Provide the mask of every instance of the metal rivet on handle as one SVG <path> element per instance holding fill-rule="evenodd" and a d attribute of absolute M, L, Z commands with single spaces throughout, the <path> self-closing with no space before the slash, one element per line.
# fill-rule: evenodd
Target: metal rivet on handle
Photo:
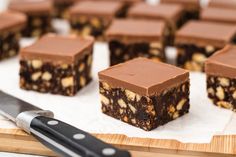
<path fill-rule="evenodd" d="M 50 125 L 57 125 L 58 123 L 58 121 L 52 120 L 50 121 L 48 121 L 47 124 Z"/>
<path fill-rule="evenodd" d="M 76 134 L 72 137 L 77 140 L 81 140 L 85 138 L 85 135 L 83 134 Z"/>
<path fill-rule="evenodd" d="M 103 155 L 107 156 L 111 156 L 115 154 L 116 152 L 116 150 L 112 148 L 104 148 L 102 151 Z"/>

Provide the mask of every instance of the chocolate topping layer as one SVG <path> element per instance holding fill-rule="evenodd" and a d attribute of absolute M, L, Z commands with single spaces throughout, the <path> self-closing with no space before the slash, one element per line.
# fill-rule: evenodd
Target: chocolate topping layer
<path fill-rule="evenodd" d="M 11 11 L 8 11 L 0 13 L 0 29 L 1 33 L 3 31 L 13 30 L 17 30 L 20 29 L 26 24 L 27 18 L 24 14 L 16 12 Z"/>
<path fill-rule="evenodd" d="M 217 8 L 210 7 L 208 8 L 203 9 L 200 15 L 201 20 L 211 21 L 220 22 L 224 22 L 229 23 L 236 24 L 236 10 L 234 9 Z"/>
<path fill-rule="evenodd" d="M 76 61 L 85 54 L 89 53 L 92 48 L 92 43 L 93 45 L 94 39 L 91 37 L 84 38 L 73 36 L 60 36 L 52 34 L 49 34 L 44 36 L 31 46 L 24 48 L 21 50 L 20 55 L 21 59 L 26 60 L 39 59 L 39 60 L 56 62 L 65 63 L 73 63 Z"/>
<path fill-rule="evenodd" d="M 236 79 L 236 46 L 231 45 L 227 45 L 225 48 L 219 51 L 215 54 L 209 58 L 207 60 L 205 63 L 205 70 L 207 74 L 231 78 Z"/>
<path fill-rule="evenodd" d="M 176 21 L 182 13 L 183 12 L 183 8 L 181 5 L 171 4 L 166 4 L 152 5 L 145 3 L 138 3 L 129 9 L 128 16 L 133 17 L 158 19 L 164 19 L 167 21 Z"/>
<path fill-rule="evenodd" d="M 200 1 L 198 0 L 160 0 L 162 4 L 163 3 L 170 3 L 179 4 L 183 5 L 185 10 L 196 10 L 200 9 Z"/>
<path fill-rule="evenodd" d="M 127 89 L 144 96 L 149 96 L 163 92 L 163 91 L 178 85 L 188 80 L 189 78 L 189 73 L 185 70 L 176 67 L 171 65 L 159 62 L 155 62 L 151 60 L 143 58 L 138 58 L 133 60 L 120 64 L 114 66 L 107 69 L 103 71 L 99 72 L 99 77 L 100 81 L 105 81 L 114 88 L 122 88 Z"/>
<path fill-rule="evenodd" d="M 92 0 L 95 1 L 116 1 L 121 2 L 127 4 L 131 4 L 144 1 L 145 0 Z M 90 0 L 76 0 L 79 1 L 92 1 Z"/>
<path fill-rule="evenodd" d="M 236 1 L 234 0 L 210 0 L 209 5 L 210 6 L 224 8 L 229 8 L 236 9 Z"/>
<path fill-rule="evenodd" d="M 12 0 L 9 6 L 9 9 L 18 11 L 23 12 L 27 14 L 48 14 L 48 13 L 53 11 L 53 1 L 51 0 Z"/>
<path fill-rule="evenodd" d="M 229 44 L 236 33 L 236 29 L 235 25 L 222 23 L 218 23 L 205 21 L 191 21 L 186 24 L 177 32 L 176 37 L 176 44 L 194 44 L 200 46 L 205 46 L 210 45 L 218 47 L 224 47 L 228 42 Z"/>
<path fill-rule="evenodd" d="M 74 15 L 78 15 L 97 16 L 114 16 L 122 7 L 122 3 L 121 3 L 117 1 L 88 1 L 90 0 L 86 1 L 79 2 L 70 8 L 69 11 L 72 16 Z"/>
<path fill-rule="evenodd" d="M 163 21 L 149 20 L 143 20 L 125 19 L 115 19 L 109 28 L 106 33 L 107 38 L 110 40 L 116 39 L 119 40 L 125 40 L 126 42 L 139 41 L 148 41 L 146 40 L 155 41 L 160 40 L 163 36 L 164 34 L 165 24 Z"/>

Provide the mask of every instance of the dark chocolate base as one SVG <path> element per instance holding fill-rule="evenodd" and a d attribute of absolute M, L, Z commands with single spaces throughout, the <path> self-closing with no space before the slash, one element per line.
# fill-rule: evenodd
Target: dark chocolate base
<path fill-rule="evenodd" d="M 204 71 L 204 63 L 206 59 L 216 52 L 220 48 L 216 48 L 212 46 L 200 47 L 193 45 L 187 45 L 181 44 L 183 45 L 176 45 L 177 49 L 177 66 L 190 70 L 195 71 Z"/>
<path fill-rule="evenodd" d="M 185 22 L 191 20 L 195 20 L 199 19 L 200 11 L 198 10 L 194 10 L 192 11 L 186 11 L 184 15 Z"/>
<path fill-rule="evenodd" d="M 51 15 L 33 15 L 35 16 L 31 15 L 33 16 L 28 16 L 28 20 L 27 25 L 23 31 L 23 33 L 22 31 L 23 36 L 28 37 L 39 37 L 49 32 L 53 32 L 53 30 L 51 24 Z"/>
<path fill-rule="evenodd" d="M 58 94 L 68 96 L 72 96 L 76 94 L 78 90 L 79 90 L 90 82 L 92 78 L 91 77 L 92 54 L 86 55 L 75 64 L 55 64 L 48 62 L 43 62 L 40 60 L 20 60 L 20 86 L 22 89 L 38 91 L 38 92 L 47 93 Z"/>
<path fill-rule="evenodd" d="M 73 2 L 69 1 L 68 2 L 64 2 L 56 3 L 53 5 L 55 6 L 54 17 L 59 18 L 63 18 L 65 19 L 69 17 L 68 12 L 68 8 L 73 5 Z"/>
<path fill-rule="evenodd" d="M 103 19 L 94 17 L 93 18 L 89 18 L 85 16 L 81 16 L 75 19 L 71 20 L 71 23 L 72 31 L 76 33 L 77 34 L 84 36 L 92 35 L 93 36 L 97 39 L 104 40 L 104 35 L 105 31 L 109 25 L 111 21 L 107 19 Z"/>
<path fill-rule="evenodd" d="M 223 77 L 221 77 L 209 75 L 207 77 L 207 87 L 208 97 L 212 100 L 215 105 L 220 107 L 232 110 L 236 112 L 236 79 L 234 79 Z"/>
<path fill-rule="evenodd" d="M 109 42 L 110 56 L 110 65 L 113 65 L 121 63 L 138 57 L 144 57 L 152 59 L 161 61 L 165 61 L 165 54 L 164 52 L 165 46 L 164 44 L 159 42 L 145 43 L 141 43 L 125 44 L 115 40 Z"/>
<path fill-rule="evenodd" d="M 8 33 L 4 33 L 0 34 L 0 60 L 1 60 L 17 55 L 20 48 L 19 43 L 19 39 L 21 35 L 20 32 L 10 32 Z"/>
<path fill-rule="evenodd" d="M 189 81 L 188 81 L 171 89 L 167 90 L 163 92 L 159 95 L 155 95 L 150 97 L 144 96 L 140 96 L 140 95 L 123 88 L 113 88 L 105 82 L 100 82 L 100 93 L 102 105 L 102 112 L 110 116 L 130 124 L 137 127 L 141 128 L 147 131 L 149 131 L 167 123 L 187 113 L 188 113 L 190 107 L 189 102 Z"/>

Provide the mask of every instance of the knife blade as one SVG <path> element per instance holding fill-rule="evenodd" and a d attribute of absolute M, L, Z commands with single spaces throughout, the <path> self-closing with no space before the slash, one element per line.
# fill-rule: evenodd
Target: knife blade
<path fill-rule="evenodd" d="M 56 119 L 52 118 L 54 117 L 53 112 L 45 110 L 43 110 L 24 101 L 9 95 L 1 91 L 0 92 L 0 113 L 4 116 L 15 122 L 17 126 L 35 137 L 43 144 L 55 152 L 59 155 L 67 157 L 131 157 L 130 153 L 127 151 L 118 149 L 113 146 L 101 141 L 88 133 Z"/>

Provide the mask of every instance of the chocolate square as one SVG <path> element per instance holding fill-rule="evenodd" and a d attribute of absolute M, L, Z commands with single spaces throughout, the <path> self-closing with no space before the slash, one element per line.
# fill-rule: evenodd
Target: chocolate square
<path fill-rule="evenodd" d="M 19 53 L 18 52 L 20 47 L 19 45 L 19 41 L 21 34 L 20 32 L 24 27 L 26 23 L 27 19 L 25 15 L 21 13 L 17 12 L 9 11 L 7 11 L 5 12 L 0 13 L 0 55 L 0 60 L 14 56 Z"/>
<path fill-rule="evenodd" d="M 151 130 L 172 120 L 188 112 L 189 106 L 189 73 L 186 71 L 177 67 L 159 62 L 155 62 L 144 58 L 138 58 L 122 64 L 118 64 L 103 71 L 99 72 L 100 88 L 100 92 L 102 104 L 102 110 L 104 113 L 145 130 Z"/>
<path fill-rule="evenodd" d="M 23 35 L 27 37 L 38 37 L 42 35 L 51 31 L 52 31 L 51 20 L 53 13 L 53 9 L 54 9 L 52 0 L 32 0 L 34 1 L 28 0 L 13 0 L 10 2 L 9 9 L 12 10 L 13 10 L 25 13 L 27 15 L 28 19 L 27 27 L 23 30 Z"/>
<path fill-rule="evenodd" d="M 67 37 L 50 34 L 44 36 L 38 41 L 34 44 L 28 47 L 22 49 L 20 53 L 20 87 L 27 90 L 33 90 L 41 92 L 49 92 L 54 94 L 58 94 L 71 96 L 75 95 L 78 90 L 83 87 L 91 81 L 91 74 L 92 54 L 93 38 L 81 38 L 73 36 Z"/>
<path fill-rule="evenodd" d="M 165 29 L 166 29 L 164 21 L 150 20 L 121 19 L 113 21 L 112 25 L 109 28 L 106 33 L 106 37 L 109 42 L 110 56 L 111 66 L 137 57 L 146 57 L 158 60 L 165 61 L 165 56 L 164 51 L 166 43 Z"/>
<path fill-rule="evenodd" d="M 184 19 L 186 19 L 183 21 L 186 21 L 190 19 L 198 19 L 199 15 L 200 7 L 201 9 L 200 4 L 200 0 L 161 0 L 161 3 L 168 3 L 175 4 L 179 4 L 183 6 L 185 11 Z"/>
<path fill-rule="evenodd" d="M 204 61 L 216 51 L 222 48 L 227 44 L 231 42 L 235 39 L 236 30 L 235 26 L 231 24 L 202 21 L 191 21 L 182 27 L 176 34 L 175 44 L 178 50 L 177 65 L 185 68 L 189 70 L 199 71 L 203 71 L 203 67 Z"/>
<path fill-rule="evenodd" d="M 207 75 L 207 86 L 208 96 L 213 102 L 217 106 L 225 108 L 230 109 L 236 112 L 236 61 L 235 63 L 236 57 L 236 46 L 228 45 L 223 49 L 219 51 L 208 59 L 206 62 L 205 66 L 205 70 Z"/>
<path fill-rule="evenodd" d="M 79 34 L 84 36 L 91 35 L 102 40 L 103 40 L 103 34 L 104 32 L 110 24 L 113 18 L 117 16 L 120 12 L 123 6 L 121 2 L 113 1 L 82 1 L 73 6 L 69 9 L 70 21 L 73 31 Z"/>
<path fill-rule="evenodd" d="M 129 9 L 128 13 L 128 17 L 136 19 L 143 19 L 160 20 L 164 20 L 167 24 L 168 29 L 167 34 L 168 38 L 168 45 L 173 45 L 174 39 L 174 35 L 176 30 L 182 25 L 183 19 L 182 20 L 183 12 L 183 8 L 181 5 L 173 4 L 166 4 L 152 5 L 145 3 L 138 3 Z"/>

